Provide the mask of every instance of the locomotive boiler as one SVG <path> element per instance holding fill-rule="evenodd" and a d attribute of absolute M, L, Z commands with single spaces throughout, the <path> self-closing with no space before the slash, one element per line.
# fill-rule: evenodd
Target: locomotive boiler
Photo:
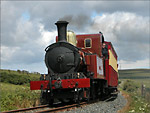
<path fill-rule="evenodd" d="M 56 42 L 46 47 L 45 61 L 48 71 L 48 75 L 43 75 L 39 81 L 30 81 L 30 90 L 41 90 L 41 103 L 48 103 L 52 105 L 55 99 L 63 101 L 63 102 L 68 101 L 80 102 L 82 100 L 88 100 L 93 99 L 100 98 L 105 95 L 107 95 L 115 91 L 117 91 L 118 79 L 117 59 L 117 55 L 111 43 L 104 41 L 104 37 L 102 33 L 94 34 L 75 35 L 72 31 L 67 32 L 67 26 L 68 22 L 64 21 L 57 21 L 56 26 L 57 24 L 58 35 L 56 38 Z M 105 47 L 102 46 L 105 44 Z"/>
<path fill-rule="evenodd" d="M 62 21 L 60 23 L 60 21 L 56 23 L 58 30 L 58 39 L 57 43 L 55 43 L 49 46 L 45 49 L 46 51 L 45 59 L 45 63 L 50 72 L 51 76 L 53 74 L 59 74 L 57 75 L 61 78 L 63 78 L 64 73 L 72 73 L 77 72 L 80 64 L 80 58 L 79 49 L 73 45 L 67 42 L 66 33 L 66 29 L 68 22 Z"/>

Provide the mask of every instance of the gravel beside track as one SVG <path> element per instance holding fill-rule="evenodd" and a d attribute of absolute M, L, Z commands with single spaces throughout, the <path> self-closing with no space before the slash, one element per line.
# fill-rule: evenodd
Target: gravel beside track
<path fill-rule="evenodd" d="M 117 111 L 121 109 L 126 105 L 127 101 L 123 96 L 119 93 L 117 98 L 115 100 L 111 100 L 110 98 L 110 100 L 100 101 L 96 103 L 88 105 L 84 105 L 86 106 L 76 108 L 69 111 L 59 112 L 60 113 L 117 113 Z"/>

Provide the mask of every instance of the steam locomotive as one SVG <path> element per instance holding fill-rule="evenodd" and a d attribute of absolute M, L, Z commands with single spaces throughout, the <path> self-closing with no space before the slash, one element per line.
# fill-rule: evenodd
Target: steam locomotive
<path fill-rule="evenodd" d="M 67 31 L 67 27 L 68 21 L 57 21 L 56 25 L 58 30 L 58 36 L 56 36 L 56 42 L 46 47 L 45 52 L 46 50 L 45 59 L 45 63 L 48 69 L 48 74 L 41 77 L 41 80 L 37 81 L 30 81 L 30 90 L 41 90 L 41 101 L 48 103 L 52 105 L 55 99 L 63 101 L 70 101 L 79 102 L 82 100 L 89 100 L 98 98 L 102 98 L 104 95 L 108 95 L 113 92 L 117 91 L 118 81 L 118 72 L 117 55 L 111 43 L 104 40 L 104 36 L 101 32 L 97 34 L 93 34 L 75 35 L 75 33 L 71 31 Z"/>

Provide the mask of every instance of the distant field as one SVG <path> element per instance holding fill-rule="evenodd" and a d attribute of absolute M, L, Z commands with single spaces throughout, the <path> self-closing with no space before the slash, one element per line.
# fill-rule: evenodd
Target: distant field
<path fill-rule="evenodd" d="M 150 88 L 150 69 L 131 69 L 129 70 L 119 70 L 119 79 L 122 81 L 127 79 L 131 79 L 136 83 L 138 87 L 141 87 L 142 83 L 143 85 L 144 83 L 145 87 Z"/>
<path fill-rule="evenodd" d="M 150 69 L 130 69 L 126 70 L 119 70 L 119 78 L 122 79 L 150 79 Z"/>

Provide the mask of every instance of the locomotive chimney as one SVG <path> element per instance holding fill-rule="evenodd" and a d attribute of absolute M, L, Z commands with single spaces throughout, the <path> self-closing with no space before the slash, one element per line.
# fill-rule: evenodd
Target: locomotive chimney
<path fill-rule="evenodd" d="M 58 41 L 66 41 L 67 39 L 66 38 L 66 34 L 67 26 L 68 22 L 66 21 L 57 21 L 57 23 L 54 23 L 57 25 L 58 33 Z"/>

